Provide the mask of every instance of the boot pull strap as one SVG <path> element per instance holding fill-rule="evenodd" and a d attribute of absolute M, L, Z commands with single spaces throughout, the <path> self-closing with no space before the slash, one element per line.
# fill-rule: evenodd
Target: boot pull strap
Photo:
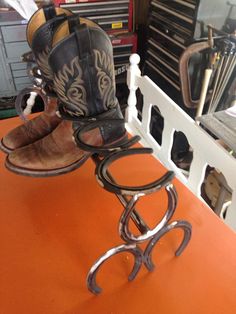
<path fill-rule="evenodd" d="M 91 46 L 91 42 L 90 33 L 88 28 L 86 24 L 83 23 L 82 25 L 81 23 L 75 32 L 76 37 L 78 46 L 79 57 L 80 59 L 84 59 L 86 56 L 91 55 L 92 51 Z"/>
<path fill-rule="evenodd" d="M 47 21 L 55 17 L 56 16 L 56 12 L 55 7 L 53 4 L 51 4 L 43 6 L 43 10 L 46 21 Z"/>
<path fill-rule="evenodd" d="M 78 28 L 80 24 L 80 19 L 78 14 L 74 14 L 72 15 L 67 17 L 68 22 L 69 32 L 70 34 L 76 31 Z"/>

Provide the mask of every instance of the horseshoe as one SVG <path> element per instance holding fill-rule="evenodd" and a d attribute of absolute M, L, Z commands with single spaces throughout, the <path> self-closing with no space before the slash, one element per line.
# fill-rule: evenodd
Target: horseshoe
<path fill-rule="evenodd" d="M 103 127 L 107 124 L 117 125 L 123 125 L 124 123 L 124 119 L 104 119 L 99 117 L 99 115 L 96 117 L 91 118 L 96 121 L 88 121 L 88 123 L 84 125 L 77 130 L 75 131 L 74 135 L 77 145 L 82 149 L 86 151 L 91 151 L 94 153 L 99 153 L 104 152 L 106 153 L 114 151 L 123 149 L 131 146 L 138 142 L 141 139 L 140 136 L 135 136 L 130 139 L 125 139 L 116 143 L 110 143 L 99 146 L 90 145 L 87 143 L 83 141 L 82 137 L 83 133 L 87 133 L 86 132 L 97 128 L 101 128 Z M 77 121 L 79 120 L 78 118 Z"/>
<path fill-rule="evenodd" d="M 141 267 L 143 260 L 143 252 L 139 247 L 134 244 L 133 244 L 128 245 L 124 244 L 113 248 L 108 251 L 97 260 L 91 268 L 88 274 L 87 279 L 87 286 L 90 291 L 95 294 L 98 294 L 103 290 L 97 285 L 96 280 L 96 276 L 102 264 L 111 257 L 122 252 L 128 252 L 134 255 L 135 259 L 134 267 L 133 268 L 128 278 L 129 282 L 130 281 L 134 280 L 137 274 Z"/>
<path fill-rule="evenodd" d="M 44 104 L 44 108 L 47 108 L 47 97 L 43 90 L 37 87 L 27 87 L 29 88 L 24 88 L 24 89 L 20 91 L 16 98 L 15 104 L 15 108 L 17 113 L 23 121 L 27 121 L 28 120 L 24 114 L 22 109 L 22 105 L 24 97 L 32 92 L 34 92 L 42 97 Z"/>
<path fill-rule="evenodd" d="M 163 227 L 151 240 L 147 246 L 144 253 L 144 263 L 146 267 L 149 271 L 152 271 L 155 267 L 155 266 L 152 260 L 151 254 L 155 245 L 164 235 L 170 231 L 178 228 L 183 229 L 184 233 L 184 236 L 182 241 L 179 247 L 175 252 L 175 256 L 180 256 L 186 247 L 190 240 L 191 239 L 192 227 L 187 221 L 179 220 L 181 221 L 175 221 Z"/>
<path fill-rule="evenodd" d="M 171 184 L 170 184 L 165 187 L 168 197 L 168 206 L 163 218 L 161 220 L 152 230 L 148 230 L 146 233 L 139 235 L 141 236 L 136 236 L 131 233 L 129 229 L 129 221 L 133 212 L 135 205 L 139 199 L 138 195 L 133 196 L 129 203 L 128 204 L 121 217 L 119 224 L 119 233 L 122 239 L 127 242 L 129 243 L 138 242 L 142 242 L 147 240 L 151 238 L 165 226 L 172 217 L 175 211 L 177 204 L 177 193 L 173 185 Z"/>
<path fill-rule="evenodd" d="M 112 193 L 125 195 L 148 194 L 150 194 L 168 185 L 175 175 L 173 171 L 169 171 L 160 178 L 148 184 L 141 186 L 128 186 L 120 185 L 116 183 L 110 179 L 110 175 L 108 175 L 108 167 L 115 161 L 123 157 L 140 154 L 150 154 L 154 151 L 150 148 L 130 148 L 128 149 L 124 149 L 120 151 L 112 153 L 106 157 L 100 162 L 96 168 L 95 173 L 96 171 L 96 177 L 101 186 Z"/>

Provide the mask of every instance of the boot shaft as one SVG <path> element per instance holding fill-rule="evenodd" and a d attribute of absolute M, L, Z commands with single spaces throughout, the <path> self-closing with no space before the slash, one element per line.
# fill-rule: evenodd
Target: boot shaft
<path fill-rule="evenodd" d="M 52 87 L 53 83 L 53 75 L 48 63 L 48 57 L 52 47 L 53 34 L 54 34 L 58 26 L 66 20 L 68 16 L 73 14 L 70 11 L 65 9 L 57 8 L 53 5 L 47 5 L 38 10 L 31 18 L 28 24 L 27 29 L 27 36 L 28 42 L 32 50 L 44 81 L 46 82 L 48 86 Z"/>
<path fill-rule="evenodd" d="M 75 117 L 92 116 L 98 115 L 112 108 L 116 108 L 118 104 L 115 94 L 115 82 L 113 56 L 113 50 L 111 42 L 107 34 L 96 24 L 86 19 L 81 19 L 69 18 L 69 22 L 67 21 L 60 25 L 55 33 L 53 41 L 53 48 L 49 57 L 49 63 L 54 74 L 54 88 L 64 106 L 63 107 L 65 112 Z"/>

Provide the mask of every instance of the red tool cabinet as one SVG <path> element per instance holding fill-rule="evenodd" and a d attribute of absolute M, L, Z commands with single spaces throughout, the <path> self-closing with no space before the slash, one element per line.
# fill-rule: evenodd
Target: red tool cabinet
<path fill-rule="evenodd" d="M 75 13 L 79 13 L 81 17 L 86 17 L 90 19 L 99 24 L 102 28 L 108 32 L 127 31 L 131 32 L 133 29 L 133 0 L 107 0 L 109 1 L 101 0 L 54 0 L 55 4 L 61 7 L 66 8 L 70 10 Z"/>

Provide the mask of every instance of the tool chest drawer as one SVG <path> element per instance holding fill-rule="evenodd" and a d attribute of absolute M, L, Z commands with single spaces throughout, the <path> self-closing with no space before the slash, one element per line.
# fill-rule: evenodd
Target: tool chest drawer
<path fill-rule="evenodd" d="M 24 77 L 28 77 L 27 72 L 27 70 L 14 70 L 16 71 L 12 71 L 13 77 L 16 78 Z"/>
<path fill-rule="evenodd" d="M 114 62 L 116 79 L 120 80 L 119 81 L 123 80 L 124 83 L 126 80 L 127 68 L 129 64 L 129 58 L 131 54 L 136 52 L 137 48 L 137 38 L 136 34 L 132 33 L 123 33 L 125 34 L 114 35 L 110 35 L 110 38 L 113 46 L 113 50 Z"/>
<path fill-rule="evenodd" d="M 178 71 L 177 71 L 171 66 L 162 59 L 157 56 L 149 50 L 148 49 L 149 60 L 153 65 L 164 73 L 173 80 L 176 84 L 177 85 L 179 85 L 179 75 Z"/>
<path fill-rule="evenodd" d="M 168 72 L 162 70 L 155 64 L 154 64 L 149 60 L 145 62 L 145 74 L 149 76 L 149 77 L 153 77 L 156 82 L 158 81 L 164 85 L 158 84 L 163 90 L 163 86 L 167 85 L 166 84 L 166 82 L 173 88 L 178 92 L 180 92 L 180 88 L 179 83 L 173 80 L 171 75 L 167 73 Z"/>
<path fill-rule="evenodd" d="M 137 51 L 137 35 L 133 33 L 124 33 L 126 34 L 122 34 L 110 35 L 111 42 L 113 47 L 113 54 L 129 54 L 129 55 Z"/>
<path fill-rule="evenodd" d="M 149 27 L 151 26 L 156 29 L 152 29 L 154 30 L 158 30 L 163 33 L 170 38 L 171 38 L 179 43 L 185 46 L 186 45 L 192 40 L 193 33 L 193 29 L 189 27 L 187 28 L 180 25 L 175 21 L 170 23 L 169 19 L 160 15 L 160 14 L 153 12 L 150 16 L 149 23 Z"/>
<path fill-rule="evenodd" d="M 97 23 L 105 30 L 109 32 L 113 32 L 118 30 L 127 31 L 132 31 L 133 5 L 133 0 L 113 0 L 108 1 L 96 0 L 86 0 L 88 1 L 80 0 L 69 1 L 65 0 L 54 1 L 57 5 L 70 10 L 75 13 L 79 13 L 80 17 L 86 17 L 92 20 Z"/>
<path fill-rule="evenodd" d="M 149 48 L 149 47 L 153 50 L 155 54 L 159 55 L 161 58 L 165 59 L 169 62 L 173 64 L 173 67 L 176 63 L 178 66 L 178 56 L 171 51 L 168 50 L 159 43 L 157 42 L 153 39 L 150 39 L 149 38 L 147 47 Z"/>
<path fill-rule="evenodd" d="M 26 41 L 26 25 L 17 25 L 15 26 L 5 26 L 1 27 L 1 31 L 3 39 L 5 43 L 15 42 Z"/>
<path fill-rule="evenodd" d="M 173 39 L 161 31 L 152 26 L 150 26 L 149 29 L 149 34 L 151 35 L 148 40 L 150 40 L 156 42 L 156 46 L 157 45 L 163 48 L 167 52 L 171 54 L 176 58 L 178 59 L 184 50 L 185 48 L 185 46 L 174 39 Z"/>
<path fill-rule="evenodd" d="M 30 77 L 16 77 L 14 81 L 15 81 L 15 84 L 26 84 L 31 82 L 29 78 Z"/>
<path fill-rule="evenodd" d="M 177 61 L 176 63 L 171 62 L 172 60 L 165 57 L 167 56 L 163 55 L 163 56 L 161 55 L 156 53 L 156 51 L 150 47 L 150 48 L 147 49 L 147 55 L 149 56 L 150 60 L 152 59 L 156 61 L 157 63 L 161 63 L 163 65 L 168 69 L 174 73 L 175 75 L 179 77 L 179 72 L 178 65 Z"/>
<path fill-rule="evenodd" d="M 175 75 L 172 74 L 174 73 L 160 63 L 157 63 L 155 59 L 149 58 L 145 65 L 145 70 L 149 67 L 156 72 L 160 76 L 169 83 L 177 90 L 180 91 L 180 85 L 178 77 Z"/>
<path fill-rule="evenodd" d="M 15 83 L 15 88 L 16 92 L 20 92 L 21 90 L 30 86 L 31 85 L 33 84 L 29 81 L 24 81 L 26 82 L 19 83 Z"/>
<path fill-rule="evenodd" d="M 22 70 L 26 70 L 27 68 L 27 63 L 23 62 L 18 62 L 16 63 L 11 63 L 10 66 L 12 71 Z"/>
<path fill-rule="evenodd" d="M 152 0 L 151 2 L 152 10 L 158 12 L 159 10 L 163 16 L 167 16 L 171 19 L 177 18 L 181 21 L 184 21 L 190 24 L 194 24 L 194 19 L 196 7 L 196 5 L 188 3 L 184 1 L 179 0 L 175 1 L 158 0 Z"/>
<path fill-rule="evenodd" d="M 96 23 L 102 28 L 106 31 L 110 31 L 121 30 L 128 30 L 128 14 L 119 14 L 115 15 L 113 14 L 109 14 L 111 15 L 101 16 L 93 16 L 91 15 L 85 16 Z"/>
<path fill-rule="evenodd" d="M 11 97 L 17 95 L 18 91 L 32 84 L 27 74 L 27 64 L 21 61 L 22 55 L 26 52 L 30 51 L 26 38 L 26 26 L 27 21 L 22 18 L 18 13 L 13 10 L 9 11 L 0 13 L 0 64 L 2 64 L 0 86 L 0 97 Z"/>
<path fill-rule="evenodd" d="M 16 61 L 20 61 L 21 60 L 21 56 L 25 53 L 29 51 L 30 51 L 30 47 L 28 46 L 27 42 L 14 42 L 10 43 L 6 43 L 5 46 L 6 57 L 8 58 L 10 62 Z"/>

